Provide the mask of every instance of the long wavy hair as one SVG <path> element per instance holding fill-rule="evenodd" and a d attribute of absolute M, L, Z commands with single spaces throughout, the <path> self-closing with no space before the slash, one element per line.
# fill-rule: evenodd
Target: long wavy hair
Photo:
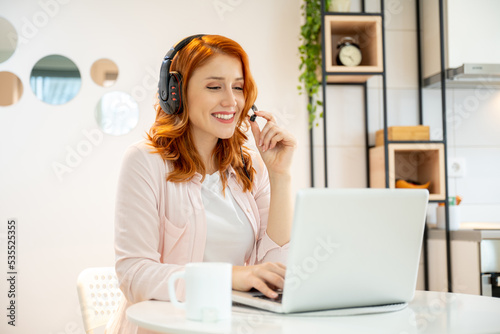
<path fill-rule="evenodd" d="M 249 128 L 246 111 L 250 109 L 257 97 L 257 88 L 250 71 L 248 57 L 246 53 L 239 44 L 228 38 L 217 35 L 207 35 L 193 40 L 175 55 L 170 70 L 179 72 L 183 78 L 182 90 L 183 98 L 183 112 L 177 115 L 170 115 L 164 112 L 158 102 L 155 104 L 156 114 L 156 120 L 147 134 L 150 146 L 154 148 L 153 152 L 161 155 L 164 161 L 172 163 L 173 170 L 167 174 L 166 180 L 173 182 L 187 182 L 198 172 L 204 177 L 206 170 L 203 162 L 194 145 L 190 130 L 189 111 L 189 105 L 187 105 L 187 90 L 191 76 L 196 69 L 204 65 L 211 57 L 222 54 L 236 57 L 241 61 L 244 79 L 243 92 L 245 100 L 244 107 L 236 123 L 235 131 L 232 137 L 227 139 L 219 139 L 213 151 L 224 189 L 227 184 L 226 170 L 231 165 L 235 171 L 237 179 L 244 191 L 251 191 L 255 172 L 248 148 L 243 146 L 247 139 L 246 133 Z"/>

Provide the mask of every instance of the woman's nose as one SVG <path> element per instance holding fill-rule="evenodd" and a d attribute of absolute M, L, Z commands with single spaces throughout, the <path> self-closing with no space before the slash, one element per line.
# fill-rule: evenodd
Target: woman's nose
<path fill-rule="evenodd" d="M 236 97 L 232 89 L 228 89 L 225 93 L 221 102 L 221 105 L 225 107 L 233 107 L 237 105 Z"/>

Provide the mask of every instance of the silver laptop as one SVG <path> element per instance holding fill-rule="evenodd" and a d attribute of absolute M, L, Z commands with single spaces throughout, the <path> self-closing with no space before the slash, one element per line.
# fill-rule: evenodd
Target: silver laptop
<path fill-rule="evenodd" d="M 233 302 L 279 313 L 292 313 L 330 310 L 342 314 L 352 314 L 382 312 L 402 309 L 414 298 L 428 199 L 428 190 L 417 189 L 325 189 L 313 188 L 298 191 L 296 199 L 293 225 L 284 286 L 282 293 L 277 300 L 269 299 L 258 292 L 243 292 L 233 291 Z"/>

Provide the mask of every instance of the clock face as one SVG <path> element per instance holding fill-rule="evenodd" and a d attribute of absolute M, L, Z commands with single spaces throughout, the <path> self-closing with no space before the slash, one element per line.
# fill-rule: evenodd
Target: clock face
<path fill-rule="evenodd" d="M 356 46 L 352 45 L 347 45 L 343 47 L 340 50 L 338 57 L 341 63 L 346 66 L 356 66 L 360 64 L 361 62 L 362 57 L 361 52 Z"/>

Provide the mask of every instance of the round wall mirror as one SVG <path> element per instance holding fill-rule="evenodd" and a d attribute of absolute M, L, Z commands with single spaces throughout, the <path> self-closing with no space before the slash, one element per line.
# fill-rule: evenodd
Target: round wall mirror
<path fill-rule="evenodd" d="M 79 91 L 81 86 L 81 78 L 80 73 L 75 63 L 66 57 L 59 55 L 50 55 L 43 58 L 36 63 L 31 72 L 30 81 L 31 88 L 36 96 L 41 100 L 49 104 L 58 105 L 66 103 L 75 97 Z"/>
<path fill-rule="evenodd" d="M 117 136 L 126 134 L 136 127 L 139 117 L 139 110 L 137 102 L 128 94 L 120 91 L 115 91 L 104 94 L 100 100 L 95 110 L 95 115 L 97 123 L 104 133 Z"/>
<path fill-rule="evenodd" d="M 0 72 L 0 87 L 2 87 L 0 90 L 0 106 L 9 106 L 17 102 L 21 98 L 23 91 L 23 86 L 21 80 L 14 74 L 10 72 L 2 71 L 4 72 Z"/>
<path fill-rule="evenodd" d="M 106 59 L 100 59 L 95 61 L 91 68 L 91 76 L 94 82 L 99 85 L 105 87 L 109 87 L 113 85 L 116 81 L 118 76 L 118 67 L 112 60 Z"/>
<path fill-rule="evenodd" d="M 18 41 L 18 35 L 15 29 L 9 21 L 2 17 L 0 17 L 0 64 L 10 58 L 15 51 Z"/>

